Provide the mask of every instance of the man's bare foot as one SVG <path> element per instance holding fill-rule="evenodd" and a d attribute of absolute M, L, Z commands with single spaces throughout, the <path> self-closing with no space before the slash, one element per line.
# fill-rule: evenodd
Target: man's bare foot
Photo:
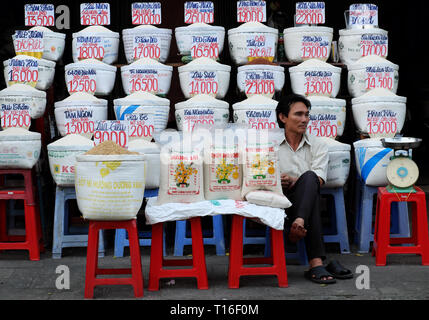
<path fill-rule="evenodd" d="M 304 220 L 301 218 L 296 218 L 292 225 L 290 229 L 289 236 L 289 240 L 294 243 L 306 236 L 307 231 L 304 227 Z"/>

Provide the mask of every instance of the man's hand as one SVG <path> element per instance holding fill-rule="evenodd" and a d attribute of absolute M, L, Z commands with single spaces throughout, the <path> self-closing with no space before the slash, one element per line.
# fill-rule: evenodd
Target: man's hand
<path fill-rule="evenodd" d="M 297 178 L 294 178 L 284 173 L 282 174 L 281 175 L 281 180 L 282 188 L 286 190 L 288 190 L 292 188 L 296 182 L 297 180 Z"/>

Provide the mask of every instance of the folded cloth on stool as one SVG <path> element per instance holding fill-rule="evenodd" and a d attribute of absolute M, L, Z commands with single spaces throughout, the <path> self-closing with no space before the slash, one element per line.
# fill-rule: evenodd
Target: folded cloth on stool
<path fill-rule="evenodd" d="M 155 197 L 149 199 L 145 210 L 146 224 L 154 224 L 169 221 L 183 220 L 195 217 L 212 216 L 220 214 L 234 214 L 241 215 L 247 218 L 258 218 L 261 222 L 270 227 L 277 230 L 283 230 L 284 225 L 285 213 L 283 209 L 252 204 L 246 201 L 226 200 L 215 200 L 190 203 L 168 203 L 160 205 L 156 205 L 157 198 Z"/>

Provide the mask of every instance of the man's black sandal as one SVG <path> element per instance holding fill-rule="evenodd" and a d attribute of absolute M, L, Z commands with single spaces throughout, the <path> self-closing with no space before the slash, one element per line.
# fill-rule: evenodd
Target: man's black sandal
<path fill-rule="evenodd" d="M 326 270 L 332 274 L 335 278 L 340 279 L 349 279 L 353 278 L 353 273 L 348 269 L 342 266 L 337 260 L 333 260 L 327 265 Z"/>
<path fill-rule="evenodd" d="M 331 284 L 336 283 L 336 280 L 334 279 L 334 275 L 328 272 L 324 266 L 316 266 L 318 267 L 314 267 L 307 271 L 305 271 L 304 276 L 308 279 L 316 283 L 321 284 Z M 332 279 L 327 279 L 329 277 L 332 277 Z M 325 279 L 321 279 L 323 278 L 327 278 Z"/>

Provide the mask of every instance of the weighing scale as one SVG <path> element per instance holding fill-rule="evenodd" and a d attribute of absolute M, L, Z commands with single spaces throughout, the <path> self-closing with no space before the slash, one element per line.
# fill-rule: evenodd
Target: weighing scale
<path fill-rule="evenodd" d="M 411 158 L 410 150 L 420 146 L 422 139 L 417 138 L 399 137 L 393 138 L 385 138 L 381 139 L 382 145 L 387 148 L 391 148 L 394 152 L 387 167 L 387 178 L 390 184 L 385 188 L 392 193 L 415 193 L 416 191 L 414 185 L 418 178 L 419 174 L 419 170 L 415 162 Z"/>

